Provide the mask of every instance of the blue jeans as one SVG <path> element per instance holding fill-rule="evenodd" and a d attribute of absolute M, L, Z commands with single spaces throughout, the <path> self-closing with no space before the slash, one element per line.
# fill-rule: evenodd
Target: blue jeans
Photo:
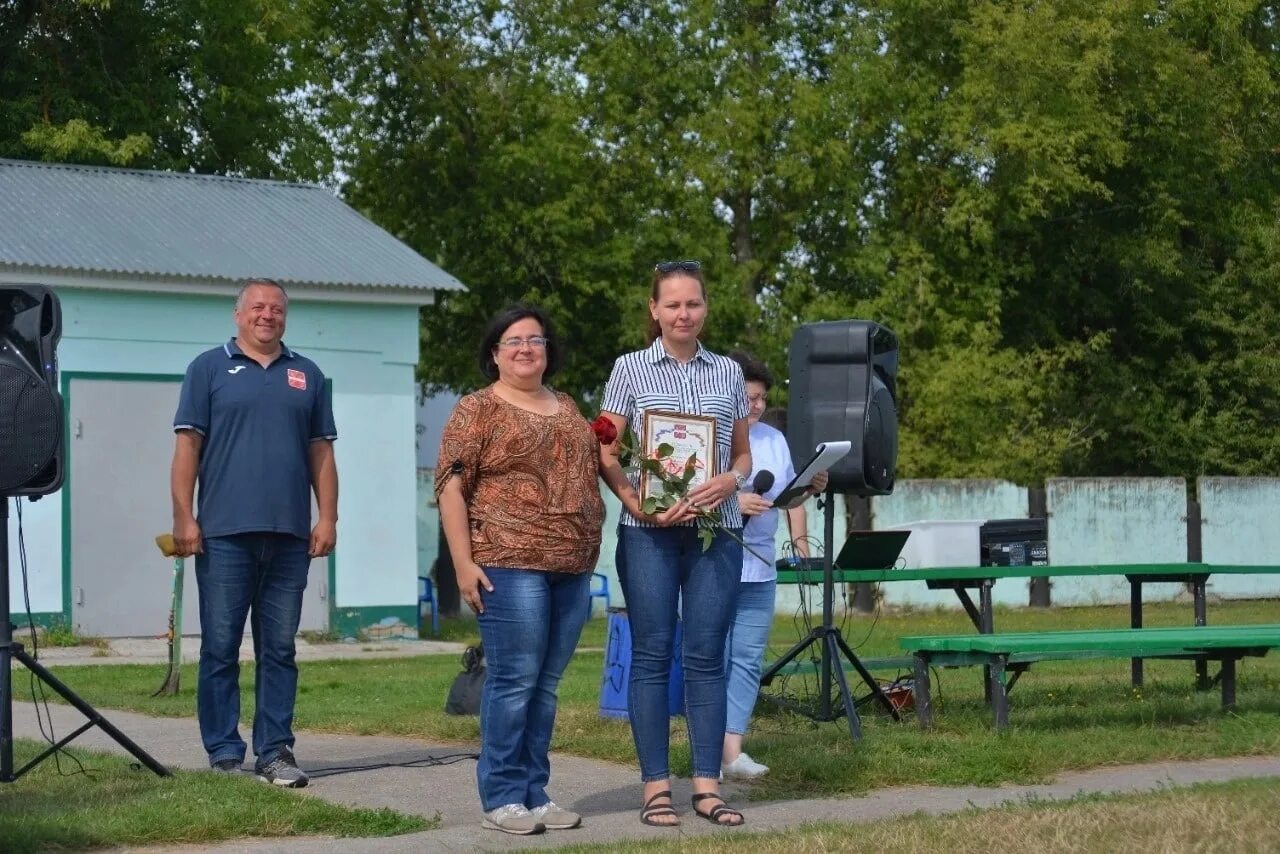
<path fill-rule="evenodd" d="M 772 626 L 775 603 L 776 580 L 760 582 L 740 582 L 737 605 L 726 646 L 727 709 L 726 732 L 741 735 L 745 734 L 759 692 L 764 652 Z"/>
<path fill-rule="evenodd" d="M 250 613 L 255 657 L 255 710 L 252 736 L 254 753 L 262 763 L 270 762 L 284 748 L 294 747 L 292 725 L 298 674 L 295 658 L 295 644 L 309 565 L 308 541 L 284 533 L 250 533 L 204 539 L 203 553 L 195 556 L 201 626 L 201 646 L 197 695 L 197 710 L 203 744 L 211 764 L 227 759 L 244 760 L 246 746 L 238 731 L 240 707 L 239 676 L 239 650 L 247 617 Z"/>
<path fill-rule="evenodd" d="M 550 774 L 548 753 L 556 714 L 558 683 L 573 653 L 589 611 L 589 571 L 578 574 L 486 566 L 482 568 L 495 589 L 491 592 L 480 589 L 484 612 L 477 617 L 487 665 L 480 712 L 482 746 L 476 773 L 482 809 L 489 811 L 508 804 L 521 804 L 533 810 L 551 800 L 545 790 Z"/>
<path fill-rule="evenodd" d="M 628 693 L 628 710 L 643 781 L 663 780 L 670 776 L 669 751 L 668 687 L 678 606 L 684 614 L 682 656 L 685 690 L 685 714 L 689 734 L 694 777 L 719 777 L 726 716 L 724 661 L 725 644 L 736 601 L 742 562 L 742 547 L 720 529 L 705 553 L 694 527 L 650 528 L 619 526 L 619 578 L 626 600 L 632 636 L 632 662 Z"/>

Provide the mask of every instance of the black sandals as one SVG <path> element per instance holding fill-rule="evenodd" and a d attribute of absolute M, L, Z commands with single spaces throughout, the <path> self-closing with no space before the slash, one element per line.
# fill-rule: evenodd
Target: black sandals
<path fill-rule="evenodd" d="M 735 827 L 742 826 L 745 820 L 741 812 L 728 806 L 724 801 L 720 794 L 712 792 L 692 795 L 692 803 L 695 814 L 721 827 Z M 720 805 L 713 807 L 710 811 L 705 813 L 698 809 L 698 803 L 707 799 L 715 799 L 720 801 Z M 721 822 L 720 817 L 726 815 L 737 818 L 728 822 Z"/>
<path fill-rule="evenodd" d="M 679 827 L 678 815 L 671 804 L 672 792 L 668 789 L 656 793 L 646 801 L 640 813 L 640 821 L 647 825 L 658 827 Z M 672 816 L 678 819 L 673 822 L 658 822 L 651 819 L 659 816 Z M 670 802 L 665 804 L 655 804 L 654 802 L 664 798 Z"/>

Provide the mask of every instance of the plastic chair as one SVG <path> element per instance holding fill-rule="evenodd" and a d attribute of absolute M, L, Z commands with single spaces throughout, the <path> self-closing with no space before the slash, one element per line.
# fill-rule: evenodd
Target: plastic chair
<path fill-rule="evenodd" d="M 419 624 L 421 620 L 421 607 L 423 603 L 430 603 L 432 635 L 439 635 L 438 613 L 434 596 L 433 585 L 429 577 L 418 576 L 419 585 L 418 606 Z"/>
<path fill-rule="evenodd" d="M 610 606 L 610 595 L 609 590 L 608 577 L 600 573 L 593 573 L 590 594 L 590 598 L 603 598 L 606 611 L 607 612 Z"/>

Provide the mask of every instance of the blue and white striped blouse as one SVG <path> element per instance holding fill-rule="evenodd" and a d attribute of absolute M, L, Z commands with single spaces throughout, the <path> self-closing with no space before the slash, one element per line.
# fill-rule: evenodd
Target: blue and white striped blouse
<path fill-rule="evenodd" d="M 749 410 L 741 367 L 731 359 L 711 353 L 699 343 L 695 356 L 686 365 L 668 354 L 659 337 L 649 348 L 625 354 L 617 359 L 605 388 L 602 410 L 625 417 L 632 429 L 639 435 L 645 412 L 653 409 L 716 417 L 716 473 L 728 472 L 731 462 L 731 445 L 734 422 L 746 417 Z M 728 528 L 741 528 L 743 524 L 736 493 L 720 505 L 722 523 Z M 642 527 L 655 527 L 652 523 L 640 520 L 623 511 L 622 524 Z M 630 474 L 632 485 L 638 487 L 638 475 Z"/>

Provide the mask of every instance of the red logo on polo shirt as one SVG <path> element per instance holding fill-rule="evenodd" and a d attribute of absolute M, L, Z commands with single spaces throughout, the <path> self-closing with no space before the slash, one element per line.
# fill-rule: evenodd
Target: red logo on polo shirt
<path fill-rule="evenodd" d="M 290 387 L 302 390 L 306 390 L 306 376 L 303 371 L 294 369 L 287 369 L 287 380 Z"/>

